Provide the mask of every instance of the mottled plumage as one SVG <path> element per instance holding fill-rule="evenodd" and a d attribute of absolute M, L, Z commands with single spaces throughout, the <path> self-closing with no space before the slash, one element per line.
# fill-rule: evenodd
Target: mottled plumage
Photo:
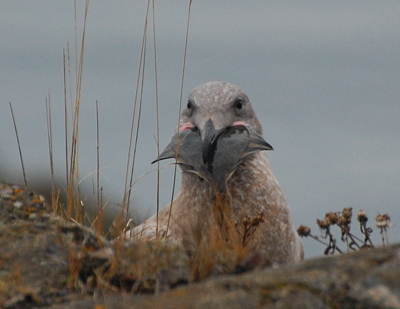
<path fill-rule="evenodd" d="M 167 238 L 180 244 L 193 228 L 204 222 L 205 229 L 210 221 L 214 199 L 221 194 L 228 197 L 229 205 L 234 221 L 241 222 L 246 216 L 254 217 L 261 213 L 264 219 L 257 227 L 248 244 L 252 251 L 261 252 L 270 262 L 282 264 L 301 260 L 303 256 L 302 244 L 292 224 L 288 206 L 281 189 L 269 166 L 264 150 L 269 150 L 273 148 L 261 138 L 262 129 L 246 94 L 235 85 L 221 82 L 210 82 L 197 87 L 190 93 L 187 105 L 181 116 L 178 130 L 167 147 L 158 159 L 176 158 L 183 171 L 180 191 L 171 205 L 158 212 L 158 228 L 156 214 L 127 233 L 131 238 L 145 241 L 155 239 L 158 231 L 158 237 Z"/>

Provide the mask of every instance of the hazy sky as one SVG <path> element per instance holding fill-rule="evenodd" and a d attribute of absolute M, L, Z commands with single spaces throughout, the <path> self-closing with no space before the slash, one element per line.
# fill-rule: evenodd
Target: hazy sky
<path fill-rule="evenodd" d="M 319 235 L 315 220 L 329 211 L 338 211 L 345 207 L 365 210 L 371 219 L 371 226 L 377 213 L 390 213 L 394 225 L 389 234 L 390 242 L 400 241 L 399 225 L 400 217 L 400 5 L 400 1 L 291 1 L 239 0 L 219 1 L 193 1 L 192 5 L 183 101 L 194 86 L 212 80 L 227 81 L 238 85 L 247 93 L 263 126 L 265 139 L 276 149 L 268 154 L 272 167 L 289 201 L 295 225 L 307 224 Z M 74 1 L 36 1 L 6 0 L 0 3 L 0 180 L 23 183 L 17 148 L 8 103 L 13 102 L 29 184 L 34 187 L 38 182 L 48 184 L 50 176 L 45 107 L 45 98 L 50 91 L 53 118 L 54 150 L 57 178 L 61 182 L 65 179 L 63 68 L 63 51 L 69 44 L 71 63 L 71 76 L 75 77 Z M 147 1 L 109 1 L 91 1 L 88 14 L 84 63 L 80 145 L 80 173 L 82 179 L 96 169 L 95 100 L 99 102 L 100 128 L 101 184 L 110 203 L 119 204 L 122 200 L 130 128 Z M 163 1 L 155 2 L 158 87 L 160 110 L 160 145 L 164 148 L 173 133 L 177 120 L 188 5 L 189 1 Z M 134 176 L 135 180 L 155 168 L 149 164 L 157 155 L 156 136 L 153 28 L 149 23 L 142 114 Z M 156 212 L 156 173 L 152 171 L 134 185 L 132 203 L 139 218 Z M 162 172 L 161 203 L 166 206 L 170 198 L 172 166 Z M 307 238 L 304 242 L 307 256 L 321 254 L 323 248 Z M 78 34 L 82 32 L 83 10 L 84 1 L 78 1 Z M 88 195 L 92 194 L 92 175 L 82 182 Z M 379 233 L 375 231 L 375 242 L 379 244 Z"/>

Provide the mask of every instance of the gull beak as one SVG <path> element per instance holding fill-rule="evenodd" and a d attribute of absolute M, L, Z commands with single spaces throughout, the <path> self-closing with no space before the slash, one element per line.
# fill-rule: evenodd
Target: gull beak
<path fill-rule="evenodd" d="M 205 164 L 211 160 L 213 155 L 212 150 L 213 141 L 215 140 L 216 131 L 215 130 L 213 123 L 211 119 L 209 119 L 205 124 L 205 125 L 202 131 L 201 130 L 202 142 L 201 148 L 202 150 L 202 159 L 204 164 Z"/>

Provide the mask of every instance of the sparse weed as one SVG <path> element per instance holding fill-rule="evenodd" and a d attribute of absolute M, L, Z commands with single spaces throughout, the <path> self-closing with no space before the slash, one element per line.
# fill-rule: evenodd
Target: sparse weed
<path fill-rule="evenodd" d="M 347 252 L 368 248 L 374 248 L 371 238 L 372 228 L 367 227 L 368 217 L 364 210 L 360 210 L 357 214 L 357 220 L 359 223 L 359 227 L 362 238 L 358 237 L 353 233 L 351 232 L 352 214 L 352 208 L 345 208 L 340 212 L 328 212 L 323 219 L 317 219 L 317 224 L 323 234 L 321 237 L 311 234 L 311 230 L 308 226 L 301 225 L 297 231 L 300 237 L 310 237 L 326 246 L 324 253 L 326 255 L 344 252 L 338 246 L 338 242 L 332 232 L 331 227 L 335 226 L 340 229 L 340 240 L 346 244 Z M 387 232 L 391 225 L 390 222 L 390 216 L 387 214 L 381 215 L 379 213 L 375 219 L 377 228 L 380 229 L 380 233 L 382 236 L 382 245 L 388 245 L 388 237 Z"/>

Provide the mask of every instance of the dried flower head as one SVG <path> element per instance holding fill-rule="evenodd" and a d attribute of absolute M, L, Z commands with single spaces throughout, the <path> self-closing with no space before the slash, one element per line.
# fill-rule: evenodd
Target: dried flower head
<path fill-rule="evenodd" d="M 262 213 L 260 213 L 253 217 L 251 217 L 247 215 L 243 218 L 241 222 L 244 226 L 251 227 L 255 227 L 259 225 L 260 223 L 264 222 L 264 214 Z"/>
<path fill-rule="evenodd" d="M 351 222 L 352 212 L 352 207 L 348 207 L 350 208 L 344 208 L 342 211 L 342 216 L 346 219 L 347 223 L 350 223 Z"/>
<path fill-rule="evenodd" d="M 359 211 L 357 215 L 357 218 L 360 223 L 366 223 L 368 221 L 368 217 L 365 212 L 366 211 L 360 210 Z"/>
<path fill-rule="evenodd" d="M 337 225 L 341 227 L 349 223 L 350 223 L 344 216 L 340 216 L 338 219 L 337 224 L 339 224 Z"/>
<path fill-rule="evenodd" d="M 297 230 L 298 235 L 301 237 L 306 237 L 310 235 L 311 231 L 311 230 L 308 226 L 300 225 L 298 229 Z"/>
<path fill-rule="evenodd" d="M 328 220 L 331 225 L 333 225 L 337 223 L 338 219 L 338 214 L 333 212 L 330 212 L 325 215 L 325 219 Z"/>
<path fill-rule="evenodd" d="M 246 225 L 250 222 L 250 218 L 247 214 L 242 220 L 242 224 Z"/>
<path fill-rule="evenodd" d="M 258 226 L 260 223 L 264 222 L 264 214 L 262 213 L 257 214 L 254 218 L 253 216 L 251 223 L 251 226 Z"/>
<path fill-rule="evenodd" d="M 326 216 L 325 218 L 321 220 L 317 219 L 317 223 L 320 229 L 328 229 L 330 226 L 331 225 L 329 220 L 328 220 Z"/>
<path fill-rule="evenodd" d="M 390 216 L 387 214 L 378 214 L 376 218 L 375 217 L 376 222 L 376 226 L 379 228 L 390 228 L 391 224 L 390 223 Z"/>

